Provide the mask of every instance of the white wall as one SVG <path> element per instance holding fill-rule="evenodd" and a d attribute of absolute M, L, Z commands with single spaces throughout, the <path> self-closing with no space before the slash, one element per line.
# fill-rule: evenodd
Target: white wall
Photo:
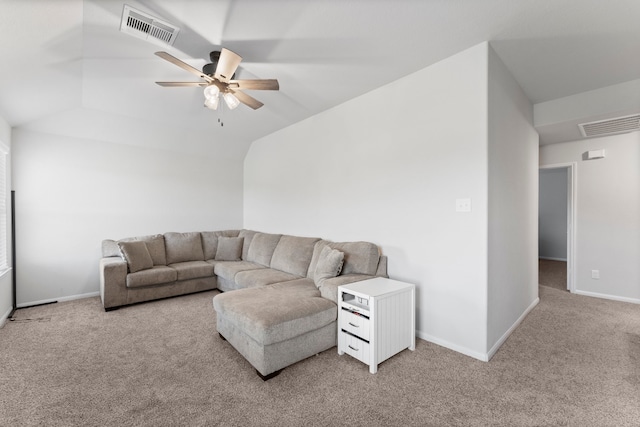
<path fill-rule="evenodd" d="M 540 258 L 567 261 L 567 228 L 568 172 L 567 168 L 555 168 L 553 169 L 541 169 L 539 172 L 539 236 L 538 241 Z"/>
<path fill-rule="evenodd" d="M 488 121 L 488 195 L 488 324 L 487 347 L 490 358 L 523 318 L 538 303 L 537 220 L 538 188 L 538 135 L 533 126 L 533 106 L 493 49 L 489 49 Z"/>
<path fill-rule="evenodd" d="M 640 132 L 548 145 L 540 147 L 540 165 L 573 162 L 577 162 L 576 263 L 576 292 L 584 294 L 640 303 L 640 208 Z M 582 157 L 587 150 L 606 149 L 605 159 L 585 161 Z M 591 270 L 600 270 L 600 279 L 591 279 Z"/>
<path fill-rule="evenodd" d="M 12 283 L 13 271 L 11 270 L 0 277 L 0 328 L 10 313 L 13 307 Z M 11 237 L 10 195 L 11 185 L 10 172 L 9 174 L 7 199 L 7 209 L 8 213 L 7 220 L 7 245 L 8 263 L 11 265 L 12 254 L 10 245 Z M 7 122 L 0 116 L 0 142 L 11 150 L 11 128 Z M 10 171 L 11 167 L 11 151 L 7 160 Z"/>
<path fill-rule="evenodd" d="M 322 237 L 337 241 L 366 240 L 378 244 L 389 258 L 389 277 L 417 284 L 417 327 L 419 336 L 477 358 L 484 358 L 486 353 L 487 267 L 487 119 L 487 44 L 482 44 L 404 78 L 254 142 L 245 160 L 244 227 L 263 231 Z M 456 198 L 472 198 L 472 213 L 455 213 Z"/>
<path fill-rule="evenodd" d="M 66 299 L 99 292 L 98 262 L 101 255 L 101 240 L 174 231 L 198 231 L 242 227 L 242 160 L 228 159 L 221 155 L 215 157 L 194 153 L 182 153 L 75 137 L 55 135 L 21 129 L 13 129 L 14 187 L 16 194 L 16 214 L 18 305 L 25 305 L 44 301 Z"/>

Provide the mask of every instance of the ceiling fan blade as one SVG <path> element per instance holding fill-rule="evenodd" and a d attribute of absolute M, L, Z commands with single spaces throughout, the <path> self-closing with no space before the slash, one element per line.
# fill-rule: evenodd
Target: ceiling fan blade
<path fill-rule="evenodd" d="M 200 87 L 204 87 L 208 85 L 206 82 L 156 82 L 156 84 L 157 84 L 164 87 L 195 87 L 199 86 Z"/>
<path fill-rule="evenodd" d="M 166 52 L 155 52 L 156 55 L 176 65 L 193 74 L 194 74 L 210 83 L 212 80 L 212 78 L 186 63 L 171 55 Z"/>
<path fill-rule="evenodd" d="M 225 83 L 228 82 L 235 72 L 238 66 L 242 60 L 242 57 L 231 51 L 227 49 L 222 48 L 215 72 L 214 77 Z"/>
<path fill-rule="evenodd" d="M 261 79 L 259 80 L 233 80 L 229 81 L 229 87 L 244 90 L 279 90 L 279 85 L 278 80 L 274 79 Z"/>
<path fill-rule="evenodd" d="M 230 91 L 239 101 L 246 105 L 255 110 L 263 106 L 264 104 L 256 99 L 238 90 L 239 91 Z"/>

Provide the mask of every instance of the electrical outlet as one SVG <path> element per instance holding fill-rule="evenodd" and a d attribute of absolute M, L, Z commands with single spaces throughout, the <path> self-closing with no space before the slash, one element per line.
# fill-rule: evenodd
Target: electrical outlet
<path fill-rule="evenodd" d="M 599 270 L 591 270 L 591 278 L 594 279 L 599 279 L 600 277 L 600 275 Z"/>
<path fill-rule="evenodd" d="M 471 199 L 469 198 L 466 198 L 462 199 L 456 199 L 456 212 L 471 212 Z"/>

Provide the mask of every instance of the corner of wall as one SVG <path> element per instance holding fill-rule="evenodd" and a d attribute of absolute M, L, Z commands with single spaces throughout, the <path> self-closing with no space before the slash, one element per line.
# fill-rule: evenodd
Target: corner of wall
<path fill-rule="evenodd" d="M 533 126 L 533 105 L 493 48 L 489 48 L 488 137 L 488 260 L 487 348 L 491 356 L 516 326 L 537 297 L 537 202 L 538 172 L 538 135 Z"/>
<path fill-rule="evenodd" d="M 0 320 L 0 327 L 4 322 L 13 308 L 13 272 L 10 268 L 9 271 L 0 276 L 0 313 L 5 313 Z M 8 199 L 7 208 L 9 212 L 7 224 L 7 228 L 11 222 L 10 213 L 10 191 L 12 187 L 11 178 L 11 143 L 12 129 L 3 117 L 0 117 L 0 141 L 8 150 L 7 166 L 8 166 L 7 195 Z M 10 262 L 13 257 L 10 243 L 11 231 L 9 228 L 7 235 L 7 257 Z"/>

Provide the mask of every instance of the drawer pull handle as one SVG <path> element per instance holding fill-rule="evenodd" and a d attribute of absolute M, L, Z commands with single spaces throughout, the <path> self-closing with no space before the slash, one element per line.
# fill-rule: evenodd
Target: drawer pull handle
<path fill-rule="evenodd" d="M 354 324 L 350 322 L 348 324 L 353 327 L 358 328 L 359 326 Z"/>
<path fill-rule="evenodd" d="M 348 345 L 349 348 L 355 351 L 359 351 L 359 349 L 355 348 L 350 345 Z"/>

